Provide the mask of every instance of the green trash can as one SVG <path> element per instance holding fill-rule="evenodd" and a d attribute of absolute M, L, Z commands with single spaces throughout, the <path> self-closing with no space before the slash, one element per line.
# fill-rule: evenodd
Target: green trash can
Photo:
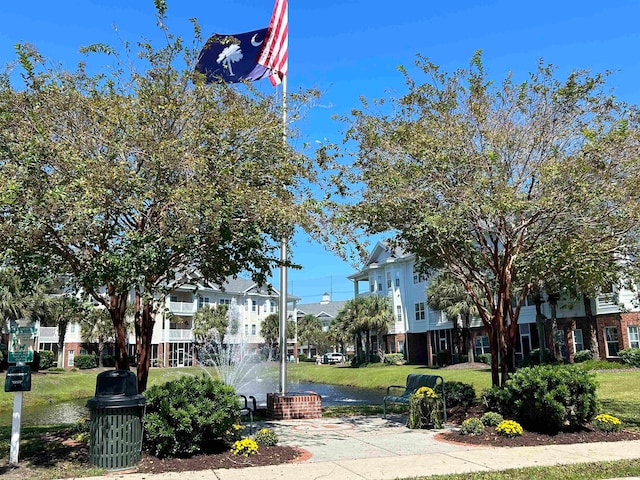
<path fill-rule="evenodd" d="M 97 378 L 95 397 L 88 400 L 87 405 L 90 411 L 90 432 L 89 461 L 91 465 L 109 470 L 123 470 L 137 465 L 141 461 L 143 427 L 142 423 L 145 406 L 145 398 L 137 393 L 137 379 L 133 372 L 126 370 L 111 370 L 100 373 Z"/>
<path fill-rule="evenodd" d="M 322 358 L 322 364 L 329 364 L 328 354 L 324 354 Z"/>

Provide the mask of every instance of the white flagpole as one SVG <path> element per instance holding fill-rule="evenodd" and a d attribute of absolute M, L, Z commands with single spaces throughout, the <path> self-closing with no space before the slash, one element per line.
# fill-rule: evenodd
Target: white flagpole
<path fill-rule="evenodd" d="M 280 374 L 279 383 L 281 395 L 286 395 L 287 373 L 287 310 L 287 269 L 286 264 L 288 256 L 287 251 L 287 237 L 283 235 L 281 242 L 280 259 L 282 264 L 280 268 L 280 364 Z M 283 111 L 282 115 L 283 127 L 283 142 L 286 147 L 287 139 L 287 75 L 284 75 L 282 81 L 282 101 Z"/>

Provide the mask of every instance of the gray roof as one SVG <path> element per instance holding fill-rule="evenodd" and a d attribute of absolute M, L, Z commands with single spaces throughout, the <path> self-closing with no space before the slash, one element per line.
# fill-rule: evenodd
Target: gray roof
<path fill-rule="evenodd" d="M 319 317 L 327 317 L 335 318 L 339 310 L 343 307 L 347 300 L 342 301 L 337 301 L 302 304 L 297 304 L 298 316 L 301 316 L 309 314 Z"/>

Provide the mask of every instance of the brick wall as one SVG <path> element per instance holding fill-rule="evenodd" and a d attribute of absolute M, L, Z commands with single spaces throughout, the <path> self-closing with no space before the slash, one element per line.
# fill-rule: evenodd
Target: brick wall
<path fill-rule="evenodd" d="M 628 334 L 628 326 L 640 326 L 640 312 L 630 312 L 628 313 L 606 315 L 602 315 L 597 317 L 598 338 L 601 356 L 604 360 L 607 351 L 606 348 L 606 338 L 604 332 L 605 327 L 617 327 L 619 346 L 619 350 L 630 348 Z M 618 358 L 616 357 L 608 357 L 611 358 Z"/>
<path fill-rule="evenodd" d="M 267 417 L 273 419 L 279 420 L 284 419 L 298 419 L 321 418 L 322 414 L 321 397 L 318 393 L 311 392 L 295 393 L 283 395 L 276 393 L 267 393 Z"/>

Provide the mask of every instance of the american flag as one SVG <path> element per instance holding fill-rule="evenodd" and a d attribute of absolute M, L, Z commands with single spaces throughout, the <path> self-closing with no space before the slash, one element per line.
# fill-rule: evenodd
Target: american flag
<path fill-rule="evenodd" d="M 272 84 L 279 84 L 287 73 L 288 67 L 288 0 L 277 0 L 273 11 L 264 45 L 257 63 L 271 70 L 273 74 L 270 78 Z"/>

